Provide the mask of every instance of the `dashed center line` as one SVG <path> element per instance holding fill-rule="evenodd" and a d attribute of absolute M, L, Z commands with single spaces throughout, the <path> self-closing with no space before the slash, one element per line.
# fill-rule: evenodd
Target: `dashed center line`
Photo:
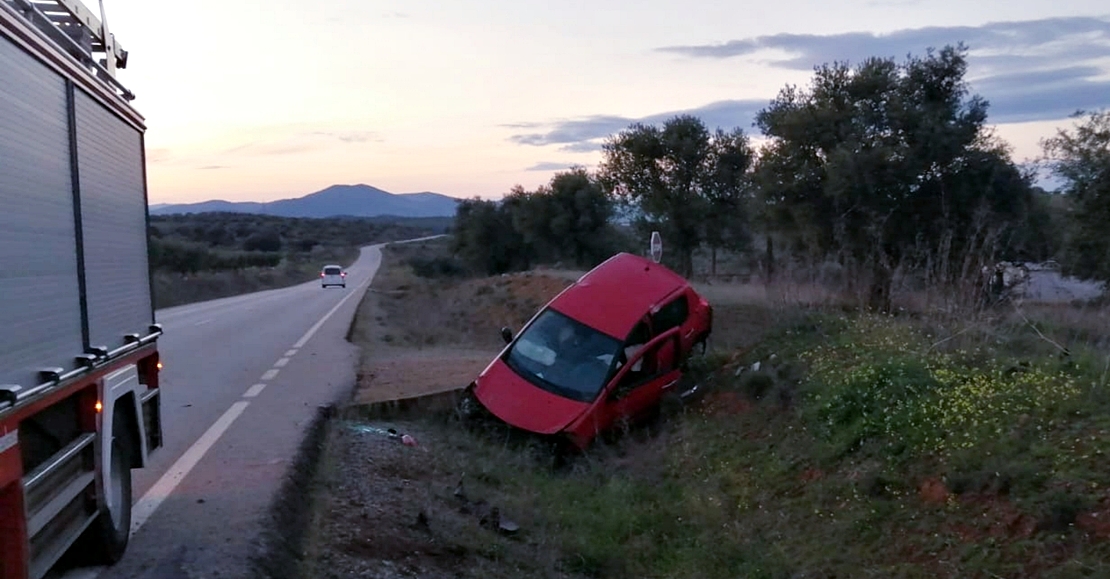
<path fill-rule="evenodd" d="M 250 398 L 257 397 L 267 385 L 263 383 L 259 383 L 250 387 L 243 396 L 245 398 Z"/>
<path fill-rule="evenodd" d="M 277 360 L 274 364 L 274 368 L 279 368 L 283 367 L 288 364 L 288 363 L 290 359 L 286 357 L 284 357 Z"/>
<path fill-rule="evenodd" d="M 133 507 L 130 533 L 134 534 L 149 518 L 165 499 L 169 497 L 177 486 L 247 407 L 250 402 L 240 401 L 234 403 L 159 479 Z"/>
<path fill-rule="evenodd" d="M 299 350 L 295 349 L 290 349 L 283 355 L 286 357 L 290 357 L 294 356 L 297 352 Z"/>
<path fill-rule="evenodd" d="M 261 380 L 268 381 L 274 379 L 278 374 L 280 370 L 278 369 L 270 369 L 261 376 Z"/>

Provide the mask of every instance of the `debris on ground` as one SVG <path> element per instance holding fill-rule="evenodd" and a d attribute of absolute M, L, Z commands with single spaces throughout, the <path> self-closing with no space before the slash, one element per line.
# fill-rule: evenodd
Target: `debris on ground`
<path fill-rule="evenodd" d="M 489 505 L 486 501 L 481 499 L 473 501 L 467 497 L 464 488 L 463 476 L 460 476 L 459 481 L 452 491 L 452 495 L 460 501 L 459 513 L 464 514 L 474 514 L 478 516 L 479 526 L 500 532 L 506 535 L 512 535 L 519 531 L 520 527 L 517 523 L 505 518 L 501 515 L 499 507 Z"/>
<path fill-rule="evenodd" d="M 369 425 L 348 422 L 344 424 L 345 427 L 354 432 L 365 434 L 377 434 L 385 436 L 390 439 L 400 441 L 404 446 L 414 447 L 418 446 L 416 439 L 409 434 L 401 434 L 394 428 L 389 428 L 385 429 Z"/>
<path fill-rule="evenodd" d="M 397 443 L 407 434 L 430 445 L 432 455 L 450 446 L 440 432 L 406 421 L 389 424 L 364 424 L 355 419 L 336 422 L 339 427 L 331 430 L 328 461 L 337 469 L 325 476 L 330 491 L 322 496 L 316 534 L 323 540 L 308 549 L 315 552 L 305 576 L 333 579 L 344 577 L 369 577 L 387 579 L 422 576 L 430 579 L 544 577 L 581 578 L 576 572 L 558 569 L 554 556 L 522 537 L 522 525 L 507 516 L 505 504 L 468 495 L 459 471 L 442 470 L 424 455 L 419 456 Z"/>

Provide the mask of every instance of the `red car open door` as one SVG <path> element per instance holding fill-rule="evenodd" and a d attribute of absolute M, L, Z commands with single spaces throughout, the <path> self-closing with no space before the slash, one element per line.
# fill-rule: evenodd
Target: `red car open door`
<path fill-rule="evenodd" d="M 605 408 L 602 412 L 607 416 L 609 425 L 615 424 L 620 421 L 637 421 L 656 407 L 668 389 L 674 387 L 681 376 L 678 362 L 680 333 L 679 328 L 673 328 L 650 342 L 633 356 L 619 371 L 606 395 Z"/>

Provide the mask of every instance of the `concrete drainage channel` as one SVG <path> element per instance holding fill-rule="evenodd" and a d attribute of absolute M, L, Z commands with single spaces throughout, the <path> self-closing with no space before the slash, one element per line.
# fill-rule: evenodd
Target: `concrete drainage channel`
<path fill-rule="evenodd" d="M 310 526 L 313 502 L 305 499 L 311 495 L 315 478 L 326 442 L 331 420 L 336 414 L 335 404 L 318 407 L 316 414 L 309 425 L 290 468 L 269 509 L 259 539 L 260 543 L 258 551 L 251 559 L 251 574 L 256 579 L 300 579 L 306 533 Z"/>
<path fill-rule="evenodd" d="M 337 426 L 347 414 L 358 420 L 382 420 L 417 414 L 426 415 L 455 407 L 461 395 L 461 390 L 451 390 L 406 398 L 370 403 L 341 413 L 336 404 L 318 407 L 316 414 L 309 425 L 289 471 L 268 510 L 259 539 L 260 546 L 250 562 L 252 579 L 302 579 L 306 535 L 312 520 L 314 501 L 306 499 L 312 497 L 319 466 L 332 428 Z M 483 518 L 483 525 L 492 524 L 508 535 L 514 533 L 518 527 L 512 521 L 501 519 L 496 508 L 487 513 L 479 508 L 477 514 Z M 461 489 L 455 496 L 462 498 Z M 404 442 L 402 436 L 398 434 L 398 440 Z"/>

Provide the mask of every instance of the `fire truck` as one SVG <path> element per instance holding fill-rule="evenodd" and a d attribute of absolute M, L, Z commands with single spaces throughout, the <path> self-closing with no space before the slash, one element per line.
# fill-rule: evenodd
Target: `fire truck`
<path fill-rule="evenodd" d="M 158 340 L 163 330 L 155 321 L 148 254 L 149 214 L 147 204 L 143 117 L 130 105 L 134 97 L 117 79 L 117 70 L 126 67 L 127 54 L 107 28 L 102 5 L 96 14 L 77 0 L 0 0 L 0 579 L 40 579 L 63 558 L 108 565 L 121 558 L 131 533 L 132 469 L 148 466 L 151 454 L 163 445 L 160 405 Z"/>

